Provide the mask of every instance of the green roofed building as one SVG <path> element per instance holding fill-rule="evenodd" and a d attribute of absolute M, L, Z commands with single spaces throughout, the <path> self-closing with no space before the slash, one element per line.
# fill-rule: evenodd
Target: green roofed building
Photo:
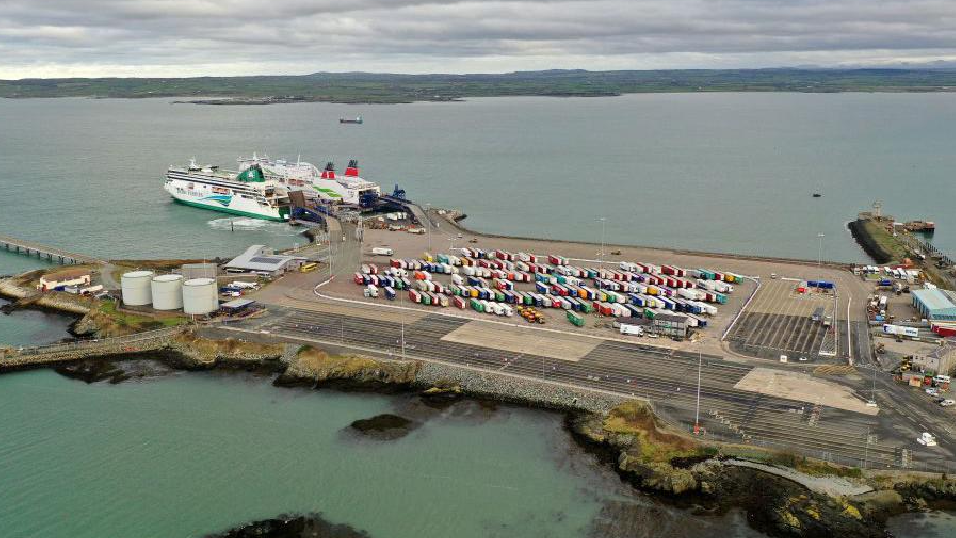
<path fill-rule="evenodd" d="M 953 291 L 934 289 L 921 289 L 912 291 L 913 306 L 921 313 L 924 318 L 933 321 L 956 321 L 956 298 Z"/>

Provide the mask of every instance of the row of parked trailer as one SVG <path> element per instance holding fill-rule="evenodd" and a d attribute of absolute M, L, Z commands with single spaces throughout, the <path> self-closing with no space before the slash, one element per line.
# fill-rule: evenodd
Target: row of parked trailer
<path fill-rule="evenodd" d="M 573 297 L 565 297 L 529 292 L 521 292 L 499 291 L 487 289 L 462 288 L 452 285 L 449 289 L 457 294 L 450 296 L 439 293 L 410 289 L 408 293 L 409 301 L 419 304 L 444 307 L 452 306 L 462 309 L 469 308 L 476 311 L 512 318 L 516 308 L 527 306 L 546 308 L 562 309 L 569 312 L 596 313 L 609 317 L 622 318 L 642 318 L 652 320 L 665 313 L 662 309 L 650 307 L 645 308 L 632 304 L 600 302 L 592 302 Z M 672 314 L 681 316 L 689 327 L 706 327 L 708 323 L 706 319 L 690 313 Z M 386 298 L 395 298 L 386 290 Z M 571 322 L 579 318 L 568 316 Z"/>
<path fill-rule="evenodd" d="M 919 270 L 907 269 L 901 267 L 895 268 L 887 266 L 883 267 L 867 265 L 860 268 L 855 269 L 854 272 L 857 273 L 861 271 L 865 274 L 872 275 L 885 275 L 885 276 L 902 280 L 911 280 L 917 278 L 919 275 Z"/>
<path fill-rule="evenodd" d="M 695 314 L 716 314 L 716 307 L 678 299 L 674 301 L 661 297 L 657 298 L 631 294 L 626 295 L 598 290 L 588 290 L 586 295 L 577 296 L 507 290 L 498 290 L 482 287 L 452 285 L 447 287 L 437 282 L 429 280 L 411 281 L 406 277 L 394 274 L 366 274 L 356 273 L 353 279 L 355 283 L 366 287 L 365 296 L 378 297 L 378 286 L 382 287 L 386 298 L 393 301 L 396 297 L 396 290 L 409 289 L 409 301 L 419 304 L 447 307 L 453 305 L 463 309 L 467 304 L 476 310 L 495 313 L 501 310 L 502 315 L 514 315 L 512 310 L 476 306 L 487 303 L 555 308 L 587 313 L 596 312 L 613 317 L 640 317 L 653 319 L 656 313 L 665 310 Z M 693 319 L 692 326 L 706 326 L 706 320 Z M 449 295 L 455 296 L 449 302 Z"/>
<path fill-rule="evenodd" d="M 711 303 L 724 304 L 735 283 L 742 283 L 742 277 L 729 273 L 699 269 L 689 270 L 668 265 L 622 262 L 616 270 L 572 267 L 568 258 L 465 248 L 460 256 L 440 254 L 434 257 L 428 254 L 422 259 L 392 259 L 385 275 L 409 288 L 409 300 L 416 303 L 439 306 L 453 306 L 508 316 L 509 310 L 487 305 L 514 305 L 564 309 L 570 312 L 598 312 L 605 316 L 653 318 L 666 312 L 681 313 L 689 326 L 706 326 L 706 320 L 699 315 L 715 315 L 718 309 Z M 375 264 L 367 264 L 355 276 L 356 283 L 369 284 L 369 276 L 379 273 Z M 432 274 L 451 274 L 451 285 L 447 286 L 432 280 Z M 535 292 L 516 291 L 514 284 L 534 281 Z M 384 292 L 387 298 L 394 299 L 393 288 Z M 592 280 L 594 287 L 585 285 L 586 280 Z"/>

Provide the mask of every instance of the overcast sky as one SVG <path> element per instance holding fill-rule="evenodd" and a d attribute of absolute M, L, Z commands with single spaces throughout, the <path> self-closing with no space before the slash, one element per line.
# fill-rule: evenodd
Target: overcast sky
<path fill-rule="evenodd" d="M 0 0 L 0 78 L 91 76 L 179 76 L 261 74 L 304 74 L 319 71 L 425 72 L 466 73 L 556 68 L 618 69 L 790 66 L 812 64 L 827 66 L 956 60 L 956 0 L 573 0 L 455 1 L 449 0 Z"/>

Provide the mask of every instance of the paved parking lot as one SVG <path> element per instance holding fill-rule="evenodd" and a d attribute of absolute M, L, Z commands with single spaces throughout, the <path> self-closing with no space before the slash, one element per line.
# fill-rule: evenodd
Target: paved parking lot
<path fill-rule="evenodd" d="M 442 340 L 485 347 L 520 354 L 538 355 L 560 360 L 577 361 L 590 352 L 602 341 L 596 338 L 583 338 L 565 334 L 509 325 L 477 322 L 471 322 L 463 325 L 444 336 Z"/>
<path fill-rule="evenodd" d="M 765 282 L 751 304 L 742 315 L 727 338 L 735 352 L 747 355 L 778 359 L 782 353 L 794 357 L 819 358 L 822 351 L 826 357 L 833 353 L 836 340 L 833 333 L 836 322 L 834 295 L 816 292 L 803 294 L 796 292 L 797 281 L 790 280 L 770 280 Z M 834 324 L 829 328 L 811 318 L 818 308 L 824 308 L 824 316 L 831 316 Z"/>

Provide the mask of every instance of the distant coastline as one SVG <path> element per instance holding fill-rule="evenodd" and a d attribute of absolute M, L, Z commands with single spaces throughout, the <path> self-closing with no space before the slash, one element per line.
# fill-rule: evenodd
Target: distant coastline
<path fill-rule="evenodd" d="M 320 102 L 363 104 L 394 104 L 424 101 L 456 101 L 473 97 L 524 96 L 576 97 L 604 97 L 638 93 L 753 92 L 838 93 L 851 92 L 912 93 L 943 93 L 956 91 L 956 70 L 916 68 L 910 69 L 816 69 L 774 68 L 768 69 L 683 70 L 630 70 L 608 71 L 567 70 L 524 71 L 501 74 L 473 74 L 459 75 L 437 74 L 415 75 L 361 73 L 321 73 L 291 76 L 200 77 L 190 78 L 84 78 L 0 80 L 0 97 L 17 98 L 87 97 L 94 98 L 178 98 L 177 102 L 211 105 L 263 105 L 279 103 Z"/>

